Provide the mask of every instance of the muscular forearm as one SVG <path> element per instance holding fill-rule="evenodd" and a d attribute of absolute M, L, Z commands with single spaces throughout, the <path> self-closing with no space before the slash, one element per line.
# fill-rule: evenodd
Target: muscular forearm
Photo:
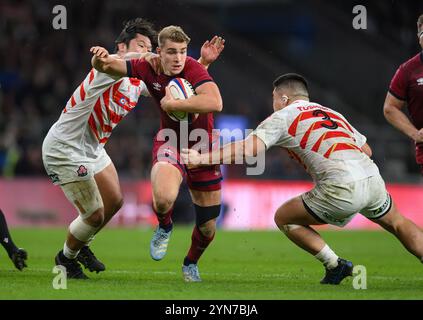
<path fill-rule="evenodd" d="M 190 97 L 189 99 L 183 100 L 176 100 L 169 111 L 182 111 L 194 113 L 220 112 L 222 109 L 222 104 L 221 100 L 208 95 L 201 94 L 199 95 Z"/>
<path fill-rule="evenodd" d="M 200 165 L 221 164 L 242 164 L 244 157 L 244 141 L 239 141 L 233 143 L 227 144 L 218 150 L 209 153 L 201 154 L 200 157 Z"/>
<path fill-rule="evenodd" d="M 418 132 L 417 128 L 413 125 L 409 119 L 402 111 L 397 108 L 393 107 L 385 107 L 384 112 L 385 117 L 389 123 L 390 123 L 396 128 L 415 141 L 418 134 Z"/>
<path fill-rule="evenodd" d="M 104 61 L 103 61 L 95 56 L 92 59 L 92 66 L 97 70 L 100 72 L 108 74 L 112 76 L 117 76 L 121 77 L 126 76 L 127 71 L 126 70 L 126 64 L 125 60 L 116 58 L 114 57 L 109 57 Z"/>

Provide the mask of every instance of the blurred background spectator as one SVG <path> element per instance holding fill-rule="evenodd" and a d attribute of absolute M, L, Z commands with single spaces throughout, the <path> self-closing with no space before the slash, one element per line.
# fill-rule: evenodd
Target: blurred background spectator
<path fill-rule="evenodd" d="M 91 1 L 0 0 L 0 177 L 39 176 L 47 178 L 41 160 L 41 144 L 50 126 L 57 120 L 69 97 L 91 68 L 89 48 L 93 45 L 102 45 L 112 51 L 124 20 L 139 16 L 151 20 L 159 28 L 171 24 L 181 25 L 192 38 L 189 54 L 197 58 L 202 43 L 216 34 L 223 36 L 228 43 L 223 55 L 209 70 L 220 87 L 224 101 L 224 112 L 217 116 L 217 123 L 225 121 L 225 117 L 234 115 L 243 120 L 246 128 L 254 128 L 272 112 L 271 96 L 272 82 L 278 75 L 288 72 L 303 73 L 309 80 L 313 100 L 344 113 L 354 126 L 365 134 L 374 150 L 374 159 L 388 182 L 417 182 L 421 178 L 414 160 L 414 151 L 412 142 L 387 124 L 383 116 L 382 107 L 389 83 L 397 67 L 419 51 L 416 35 L 416 19 L 423 11 L 423 1 L 366 1 L 368 20 L 368 30 L 354 30 L 352 7 L 360 3 L 356 1 L 338 1 L 264 0 L 260 1 L 236 0 L 122 1 Z M 141 98 L 137 107 L 116 129 L 106 147 L 118 170 L 120 177 L 126 179 L 149 179 L 152 138 L 159 125 L 159 112 L 151 100 Z M 273 150 L 266 156 L 266 172 L 258 179 L 308 180 L 302 167 L 293 162 L 283 150 Z M 53 8 L 58 3 L 67 8 L 67 30 L 56 30 L 52 28 Z M 245 178 L 245 168 L 233 166 L 226 168 L 226 176 L 232 178 Z"/>

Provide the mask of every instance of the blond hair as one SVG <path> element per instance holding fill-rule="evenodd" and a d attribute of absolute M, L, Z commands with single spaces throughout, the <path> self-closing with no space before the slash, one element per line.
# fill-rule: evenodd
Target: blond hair
<path fill-rule="evenodd" d="M 159 47 L 163 47 L 164 43 L 168 40 L 178 43 L 187 42 L 187 46 L 191 40 L 181 27 L 172 25 L 167 27 L 166 27 L 161 30 L 158 36 L 158 41 Z"/>

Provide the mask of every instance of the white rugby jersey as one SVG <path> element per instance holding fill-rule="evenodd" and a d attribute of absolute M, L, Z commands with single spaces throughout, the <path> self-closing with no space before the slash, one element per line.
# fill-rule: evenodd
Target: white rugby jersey
<path fill-rule="evenodd" d="M 49 132 L 54 138 L 59 140 L 70 146 L 82 151 L 86 156 L 95 158 L 104 146 L 109 138 L 114 128 L 136 105 L 140 95 L 149 96 L 148 90 L 145 84 L 138 79 L 125 77 L 117 79 L 93 69 L 73 93 L 57 122 L 51 128 Z"/>
<path fill-rule="evenodd" d="M 273 146 L 278 146 L 286 149 L 291 156 L 302 164 L 315 182 L 326 182 L 347 183 L 359 180 L 379 174 L 378 168 L 374 163 L 360 148 L 366 143 L 366 137 L 361 134 L 339 113 L 331 109 L 312 102 L 304 101 L 297 101 L 281 110 L 276 112 L 260 124 L 252 134 L 257 135 L 265 144 L 267 149 Z"/>

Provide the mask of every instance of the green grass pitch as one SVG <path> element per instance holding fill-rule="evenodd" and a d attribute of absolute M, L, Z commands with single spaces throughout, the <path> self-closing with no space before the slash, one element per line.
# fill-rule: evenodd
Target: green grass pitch
<path fill-rule="evenodd" d="M 367 290 L 354 290 L 352 278 L 347 279 L 339 286 L 325 286 L 318 284 L 324 271 L 319 262 L 295 246 L 278 231 L 260 232 L 232 232 L 219 230 L 214 241 L 199 262 L 203 283 L 183 283 L 180 266 L 190 243 L 191 227 L 176 226 L 172 235 L 167 256 L 160 262 L 153 261 L 149 255 L 149 245 L 152 229 L 105 229 L 97 237 L 92 246 L 94 252 L 106 265 L 107 270 L 101 274 L 86 273 L 91 279 L 86 281 L 68 280 L 66 290 L 55 290 L 52 286 L 53 278 L 57 275 L 52 273 L 54 256 L 62 246 L 66 229 L 13 229 L 12 233 L 16 243 L 29 251 L 28 268 L 21 272 L 15 269 L 4 251 L 0 249 L 0 299 L 148 299 L 161 300 L 186 299 L 190 300 L 207 299 L 215 300 L 230 299 L 242 300 L 281 299 L 423 299 L 423 265 L 415 258 L 406 252 L 392 235 L 382 232 L 346 231 L 341 232 L 327 231 L 322 233 L 327 242 L 340 256 L 350 259 L 357 265 L 364 265 L 367 270 Z"/>

